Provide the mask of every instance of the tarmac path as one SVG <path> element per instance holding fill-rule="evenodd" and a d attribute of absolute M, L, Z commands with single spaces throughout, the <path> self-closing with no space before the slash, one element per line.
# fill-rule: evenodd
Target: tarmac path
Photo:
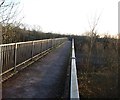
<path fill-rule="evenodd" d="M 63 45 L 58 48 L 55 49 L 48 54 L 42 58 L 38 60 L 38 61 L 26 68 L 21 71 L 9 79 L 7 81 L 3 82 L 2 87 L 2 93 L 3 99 L 6 98 L 61 98 L 64 92 L 66 77 L 69 60 L 69 58 L 71 47 L 71 43 L 72 42 L 68 41 L 63 44 Z"/>

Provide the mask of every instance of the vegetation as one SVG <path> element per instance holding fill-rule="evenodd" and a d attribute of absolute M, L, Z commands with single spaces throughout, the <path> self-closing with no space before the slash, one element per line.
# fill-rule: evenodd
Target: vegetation
<path fill-rule="evenodd" d="M 108 37 L 106 34 L 104 38 L 99 38 L 99 37 L 95 35 L 93 38 L 94 38 L 93 46 L 91 48 L 91 37 L 89 36 L 83 36 L 75 37 L 75 46 L 77 61 L 78 76 L 79 84 L 79 88 L 80 94 L 82 97 L 83 98 L 117 98 L 118 96 L 118 56 L 118 40 L 114 38 Z"/>
<path fill-rule="evenodd" d="M 25 28 L 21 28 L 18 26 L 12 25 L 14 24 L 10 24 L 8 25 L 3 27 L 2 29 L 2 33 L 4 33 L 3 36 L 3 43 L 8 43 L 19 42 L 28 41 L 37 40 L 44 39 L 55 38 L 64 37 L 68 35 L 61 35 L 56 33 L 52 33 L 50 32 L 46 33 L 41 31 L 38 31 L 34 29 L 33 30 L 29 30 Z"/>
<path fill-rule="evenodd" d="M 6 43 L 21 42 L 34 40 L 45 39 L 53 38 L 64 37 L 68 35 L 62 35 L 55 33 L 48 32 L 48 33 L 43 32 L 37 27 L 32 28 L 34 29 L 28 29 L 28 27 L 27 27 L 21 23 L 21 21 L 23 18 L 24 17 L 20 18 L 19 16 L 20 12 L 19 7 L 20 2 L 13 0 L 8 0 L 10 1 L 5 0 L 1 0 L 0 3 L 0 41 L 2 38 L 2 43 Z M 2 26 L 2 30 L 1 32 L 1 28 Z M 1 45 L 1 41 L 0 43 Z"/>
<path fill-rule="evenodd" d="M 80 95 L 84 98 L 110 98 L 117 98 L 118 96 L 118 68 L 120 53 L 119 54 L 120 48 L 120 44 L 117 39 L 109 37 L 105 34 L 104 38 L 100 38 L 95 29 L 97 25 L 100 18 L 100 15 L 94 22 L 93 24 L 89 23 L 90 27 L 90 32 L 87 33 L 87 36 L 75 36 L 75 46 L 77 61 L 78 77 L 79 83 L 79 87 Z M 20 23 L 20 21 L 16 18 L 19 12 L 19 11 L 16 10 L 16 3 L 14 2 L 5 2 L 8 0 L 1 0 L 0 5 L 0 26 L 2 26 L 2 32 L 0 31 L 0 36 L 2 34 L 2 43 L 7 43 L 18 42 L 35 40 L 44 39 L 54 38 L 63 37 L 72 37 L 74 36 L 66 35 L 62 35 L 54 33 L 49 32 L 47 33 L 43 32 L 40 30 L 36 30 L 35 28 L 31 30 L 26 27 Z M 120 42 L 120 34 L 119 36 L 119 40 Z M 19 4 L 18 2 L 17 5 Z"/>

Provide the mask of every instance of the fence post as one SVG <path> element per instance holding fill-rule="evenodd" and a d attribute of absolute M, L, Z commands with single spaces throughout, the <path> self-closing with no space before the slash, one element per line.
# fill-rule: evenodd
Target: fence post
<path fill-rule="evenodd" d="M 16 68 L 17 60 L 17 43 L 15 43 L 15 49 L 14 53 L 15 51 L 14 56 L 14 61 L 15 59 L 14 64 L 14 72 L 16 72 Z"/>
<path fill-rule="evenodd" d="M 31 57 L 33 61 L 34 51 L 34 41 L 32 41 L 32 52 Z"/>
<path fill-rule="evenodd" d="M 3 65 L 2 53 L 2 46 L 0 46 L 0 100 L 2 100 L 2 82 L 1 84 L 2 80 L 2 75 L 1 77 L 2 71 L 2 65 L 3 67 L 2 63 Z"/>
<path fill-rule="evenodd" d="M 2 72 L 2 66 L 3 62 L 2 57 L 2 46 L 0 46 L 0 75 Z M 0 78 L 1 80 L 1 76 Z"/>
<path fill-rule="evenodd" d="M 48 48 L 48 38 L 46 41 L 46 51 Z"/>
<path fill-rule="evenodd" d="M 2 75 L 1 77 L 2 71 L 3 62 L 2 55 L 2 46 L 0 46 L 0 100 L 2 100 L 2 82 L 1 84 L 2 80 Z M 2 44 L 2 25 L 0 23 L 0 44 Z"/>
<path fill-rule="evenodd" d="M 2 25 L 0 23 L 0 44 L 2 44 Z"/>
<path fill-rule="evenodd" d="M 3 61 L 2 55 L 3 55 L 2 51 L 3 53 L 2 48 L 2 46 L 0 46 L 0 75 L 2 74 Z M 1 83 L 2 79 L 2 76 L 0 76 L 0 81 Z"/>
<path fill-rule="evenodd" d="M 54 49 L 55 47 L 55 43 L 56 43 L 54 38 Z"/>

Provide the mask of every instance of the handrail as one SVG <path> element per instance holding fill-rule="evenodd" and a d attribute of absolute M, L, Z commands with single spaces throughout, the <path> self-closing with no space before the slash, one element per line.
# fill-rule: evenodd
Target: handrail
<path fill-rule="evenodd" d="M 62 37 L 64 38 L 59 38 L 47 39 L 36 40 L 30 41 L 21 42 L 13 43 L 4 44 L 0 44 L 0 46 L 5 46 L 18 44 L 22 44 L 26 43 L 37 42 L 50 40 L 57 39 L 58 40 L 67 38 L 66 39 L 68 38 L 66 37 Z"/>
<path fill-rule="evenodd" d="M 80 99 L 79 94 L 78 84 L 77 77 L 76 64 L 75 52 L 74 47 L 74 39 L 72 39 L 72 52 L 71 65 L 71 78 L 70 91 L 70 99 L 73 99 L 74 98 L 79 100 Z"/>
<path fill-rule="evenodd" d="M 67 37 L 63 37 L 65 38 L 56 38 L 52 39 L 38 40 L 24 42 L 20 42 L 7 44 L 1 44 L 0 47 L 0 66 L 1 71 L 0 73 L 0 77 L 2 76 L 3 80 L 4 78 L 3 77 L 4 75 L 6 79 L 6 75 L 7 77 L 9 73 L 10 74 L 9 76 L 14 73 L 18 72 L 22 67 L 21 65 L 26 65 L 24 64 L 32 61 L 33 63 L 35 59 L 33 58 L 37 58 L 40 55 L 51 50 L 51 49 L 60 45 L 67 40 Z M 0 81 L 1 83 L 1 79 Z"/>

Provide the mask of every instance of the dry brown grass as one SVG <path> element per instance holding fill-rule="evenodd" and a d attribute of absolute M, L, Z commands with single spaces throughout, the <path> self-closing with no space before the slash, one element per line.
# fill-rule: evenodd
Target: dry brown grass
<path fill-rule="evenodd" d="M 76 39 L 75 45 L 76 47 L 77 65 L 78 73 L 79 88 L 80 94 L 82 98 L 118 98 L 118 54 L 116 50 L 116 46 L 115 48 L 114 45 L 112 45 L 113 40 L 111 38 L 110 40 L 107 45 L 106 47 L 104 43 L 105 42 L 95 42 L 91 53 L 90 62 L 89 66 L 87 66 L 88 62 L 86 61 L 90 58 L 88 58 L 89 50 L 89 39 L 88 41 L 85 37 L 81 42 L 81 39 L 77 38 Z M 82 47 L 81 45 L 78 45 L 82 43 Z M 80 47 L 82 48 L 79 48 Z M 77 49 L 78 48 L 80 49 Z"/>

